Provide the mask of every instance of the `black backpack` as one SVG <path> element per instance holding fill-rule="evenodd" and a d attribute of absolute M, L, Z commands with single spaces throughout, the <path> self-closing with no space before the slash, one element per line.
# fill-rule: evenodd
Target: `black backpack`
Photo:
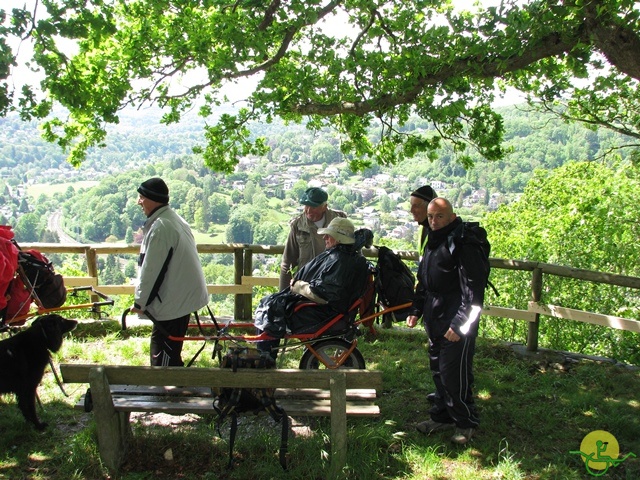
<path fill-rule="evenodd" d="M 484 273 L 484 288 L 490 286 L 493 290 L 497 297 L 499 294 L 495 286 L 489 281 L 490 269 L 490 264 L 489 259 L 491 250 L 491 246 L 487 236 L 486 230 L 477 222 L 462 222 L 450 235 L 454 242 L 462 245 L 469 244 L 473 244 L 478 245 L 483 253 L 482 262 Z"/>
<path fill-rule="evenodd" d="M 285 411 L 277 405 L 274 396 L 275 388 L 213 388 L 215 399 L 213 405 L 218 415 L 217 427 L 220 435 L 220 426 L 227 416 L 231 416 L 231 424 L 229 446 L 229 458 L 228 469 L 233 468 L 233 451 L 237 427 L 237 414 L 248 412 L 256 414 L 266 410 L 277 423 L 282 423 L 281 442 L 279 456 L 280 463 L 283 469 L 287 469 L 286 458 L 288 443 L 288 432 L 289 426 L 288 417 Z M 269 354 L 260 352 L 256 349 L 245 347 L 229 348 L 229 350 L 222 359 L 221 368 L 231 368 L 234 372 L 241 368 L 267 369 L 275 367 L 275 361 Z"/>
<path fill-rule="evenodd" d="M 25 275 L 43 307 L 49 309 L 60 307 L 65 303 L 67 294 L 62 275 L 56 273 L 51 262 L 39 251 L 31 249 L 32 250 L 19 251 L 18 264 L 22 269 Z"/>
<path fill-rule="evenodd" d="M 379 246 L 378 251 L 376 285 L 379 301 L 386 307 L 393 307 L 414 301 L 415 276 L 399 256 L 390 249 L 384 246 Z M 396 321 L 402 321 L 408 316 L 411 306 L 393 312 Z"/>

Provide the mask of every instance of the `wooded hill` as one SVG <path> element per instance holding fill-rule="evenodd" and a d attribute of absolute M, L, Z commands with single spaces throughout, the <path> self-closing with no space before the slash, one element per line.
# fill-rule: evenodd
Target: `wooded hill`
<path fill-rule="evenodd" d="M 188 148 L 197 140 L 196 125 L 166 130 L 144 120 L 123 122 L 118 141 L 97 152 L 79 170 L 58 170 L 65 160 L 54 148 L 39 141 L 35 128 L 4 118 L 0 164 L 4 175 L 3 206 L 13 206 L 17 215 L 5 220 L 14 225 L 19 241 L 56 241 L 46 225 L 52 211 L 62 209 L 65 229 L 82 242 L 131 241 L 144 220 L 135 189 L 147 177 L 160 175 L 169 183 L 172 205 L 194 226 L 200 243 L 228 242 L 282 244 L 289 218 L 300 209 L 297 198 L 311 181 L 319 181 L 329 189 L 331 205 L 345 209 L 358 226 L 371 222 L 376 244 L 415 250 L 415 225 L 408 213 L 407 197 L 414 188 L 427 181 L 437 186 L 438 193 L 454 200 L 463 219 L 480 218 L 489 232 L 493 257 L 529 260 L 634 276 L 640 275 L 637 259 L 640 248 L 640 212 L 637 207 L 640 175 L 630 152 L 622 150 L 603 155 L 624 140 L 607 130 L 593 131 L 511 107 L 503 111 L 511 153 L 508 161 L 490 163 L 478 158 L 469 171 L 457 164 L 453 155 L 445 149 L 436 161 L 417 157 L 389 167 L 375 167 L 359 173 L 349 171 L 339 153 L 336 140 L 329 133 L 314 139 L 307 131 L 275 124 L 260 127 L 272 146 L 270 157 L 243 160 L 233 175 L 211 173 Z M 639 363 L 637 334 L 575 323 L 558 328 L 556 322 L 547 321 L 540 330 L 541 346 L 602 355 Z M 548 303 L 636 319 L 640 301 L 638 291 L 557 280 L 546 284 L 550 287 L 545 299 Z M 495 270 L 491 276 L 501 295 L 498 301 L 488 292 L 488 303 L 521 308 L 530 297 L 529 277 Z M 526 336 L 525 323 L 494 319 L 483 322 L 486 335 L 511 341 L 522 341 Z M 206 258 L 203 265 L 208 282 L 218 284 L 233 282 L 232 259 Z M 19 200 L 13 197 L 24 181 L 65 185 L 60 193 Z M 101 283 L 124 283 L 136 274 L 133 261 L 123 272 L 112 258 L 100 267 Z M 255 262 L 261 273 L 275 273 L 277 258 L 271 264 Z M 91 177 L 98 181 L 92 188 L 73 188 Z M 495 198 L 501 206 L 494 211 L 489 208 Z M 214 298 L 221 309 L 226 298 Z M 476 203 L 465 206 L 475 194 Z"/>
<path fill-rule="evenodd" d="M 551 170 L 572 161 L 609 161 L 621 154 L 623 159 L 631 153 L 622 149 L 612 154 L 611 150 L 624 142 L 624 138 L 608 130 L 591 131 L 580 124 L 564 124 L 555 117 L 529 111 L 523 107 L 514 106 L 501 109 L 506 128 L 506 145 L 512 150 L 506 161 L 488 162 L 476 155 L 474 168 L 465 169 L 450 148 L 443 148 L 440 157 L 433 161 L 421 156 L 387 167 L 375 166 L 363 172 L 350 172 L 340 151 L 338 140 L 330 131 L 315 137 L 299 126 L 286 126 L 281 123 L 253 125 L 254 135 L 266 137 L 272 151 L 264 158 L 245 159 L 233 175 L 212 173 L 190 149 L 202 141 L 202 120 L 196 115 L 186 116 L 179 125 L 158 126 L 159 112 L 124 112 L 120 124 L 113 129 L 106 148 L 92 150 L 87 161 L 78 169 L 70 167 L 58 147 L 42 140 L 34 123 L 23 123 L 16 117 L 0 118 L 0 176 L 8 188 L 1 188 L 4 222 L 16 225 L 37 203 L 41 216 L 30 241 L 39 240 L 44 233 L 42 202 L 21 198 L 19 186 L 25 183 L 65 184 L 87 180 L 102 180 L 102 185 L 78 198 L 77 188 L 67 191 L 46 208 L 57 208 L 65 201 L 69 229 L 82 241 L 101 242 L 110 237 L 124 239 L 129 229 L 136 230 L 143 220 L 139 208 L 130 202 L 137 182 L 149 175 L 162 175 L 171 184 L 172 202 L 198 230 L 214 234 L 219 240 L 270 243 L 282 243 L 287 218 L 296 211 L 298 195 L 310 180 L 318 180 L 331 191 L 331 206 L 347 211 L 374 229 L 379 236 L 388 236 L 395 228 L 394 238 L 410 242 L 413 237 L 411 218 L 394 212 L 406 209 L 406 200 L 411 190 L 427 181 L 439 187 L 439 194 L 448 196 L 467 216 L 480 217 L 483 212 L 519 197 L 536 169 Z M 409 127 L 415 131 L 431 128 L 417 118 Z M 252 222 L 261 223 L 260 234 L 251 231 Z M 367 221 L 363 208 L 379 219 Z M 253 206 L 250 215 L 243 211 L 247 205 Z M 320 177 L 329 171 L 329 167 L 336 167 L 331 175 Z"/>

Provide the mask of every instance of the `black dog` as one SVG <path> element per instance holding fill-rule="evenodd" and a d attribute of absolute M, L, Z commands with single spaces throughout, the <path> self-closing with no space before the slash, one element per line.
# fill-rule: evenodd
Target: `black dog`
<path fill-rule="evenodd" d="M 49 351 L 56 352 L 62 347 L 63 334 L 72 330 L 76 327 L 78 321 L 66 319 L 55 313 L 38 317 L 31 324 L 29 328 L 7 339 L 0 341 L 0 394 L 15 392 L 19 407 L 25 419 L 33 423 L 38 430 L 43 430 L 48 425 L 39 421 L 36 412 L 36 390 L 42 379 L 46 367 L 50 359 Z"/>

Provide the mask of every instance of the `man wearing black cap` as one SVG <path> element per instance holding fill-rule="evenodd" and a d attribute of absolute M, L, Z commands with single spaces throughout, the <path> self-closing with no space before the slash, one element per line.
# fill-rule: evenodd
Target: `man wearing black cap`
<path fill-rule="evenodd" d="M 169 189 L 161 178 L 151 178 L 142 183 L 137 190 L 139 194 L 138 202 L 147 218 L 143 228 L 144 235 L 138 260 L 139 272 L 134 298 L 134 305 L 129 311 L 152 319 L 154 323 L 150 345 L 150 362 L 152 366 L 184 366 L 181 356 L 182 341 L 172 340 L 168 337 L 185 337 L 191 313 L 205 306 L 208 302 L 208 294 L 205 280 L 192 233 L 188 223 L 169 207 Z"/>
<path fill-rule="evenodd" d="M 427 219 L 427 208 L 431 200 L 438 196 L 431 186 L 425 185 L 412 192 L 410 198 L 410 211 L 415 221 L 422 227 L 418 249 L 419 256 L 422 257 L 425 248 L 430 228 Z"/>
<path fill-rule="evenodd" d="M 305 207 L 303 213 L 293 219 L 290 224 L 290 231 L 284 247 L 284 251 L 281 263 L 279 289 L 283 290 L 290 285 L 292 277 L 292 269 L 300 268 L 325 250 L 324 236 L 318 233 L 318 229 L 327 227 L 332 220 L 337 217 L 346 217 L 345 212 L 329 209 L 327 205 L 328 195 L 322 188 L 313 187 L 306 189 L 299 202 Z"/>
<path fill-rule="evenodd" d="M 422 258 L 427 242 L 430 230 L 427 215 L 428 206 L 432 199 L 437 197 L 437 195 L 433 188 L 429 185 L 424 185 L 412 192 L 410 198 L 410 211 L 412 214 L 415 221 L 422 226 L 418 248 L 419 257 Z M 427 399 L 431 402 L 437 401 L 437 392 L 432 392 L 427 395 Z"/>

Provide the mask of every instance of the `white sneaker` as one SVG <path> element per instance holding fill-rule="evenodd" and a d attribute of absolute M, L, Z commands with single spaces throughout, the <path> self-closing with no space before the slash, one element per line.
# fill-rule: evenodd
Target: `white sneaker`
<path fill-rule="evenodd" d="M 467 429 L 460 428 L 456 428 L 454 435 L 451 437 L 451 441 L 456 444 L 460 445 L 464 445 L 469 442 L 473 435 L 475 430 L 474 428 L 465 428 Z"/>

